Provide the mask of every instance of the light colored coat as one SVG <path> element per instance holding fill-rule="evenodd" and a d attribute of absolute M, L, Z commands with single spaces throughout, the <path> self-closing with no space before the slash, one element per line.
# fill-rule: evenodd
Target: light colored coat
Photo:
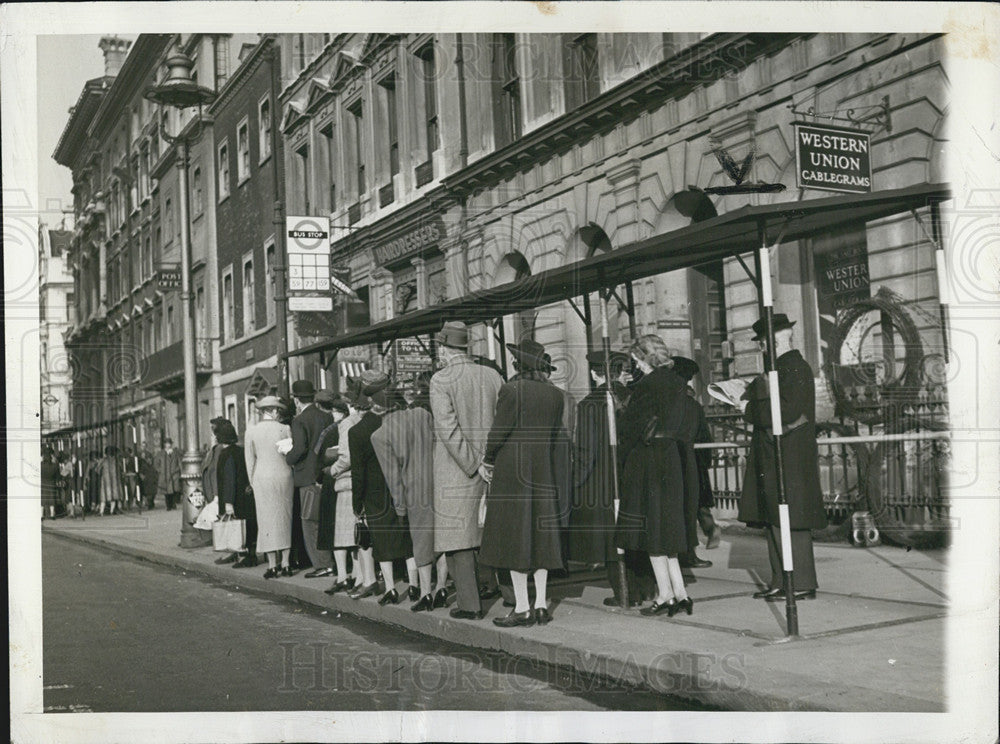
<path fill-rule="evenodd" d="M 264 419 L 246 430 L 244 452 L 248 478 L 253 489 L 258 525 L 257 552 L 263 553 L 291 548 L 292 509 L 293 505 L 293 477 L 291 468 L 276 448 L 277 441 L 290 437 L 290 427 L 275 420 Z"/>
<path fill-rule="evenodd" d="M 482 531 L 478 524 L 479 502 L 486 485 L 478 473 L 493 420 L 497 396 L 503 380 L 495 370 L 475 363 L 467 355 L 455 358 L 432 377 L 430 384 L 430 400 L 434 423 L 434 467 L 435 551 L 439 553 L 476 548 L 480 545 Z"/>

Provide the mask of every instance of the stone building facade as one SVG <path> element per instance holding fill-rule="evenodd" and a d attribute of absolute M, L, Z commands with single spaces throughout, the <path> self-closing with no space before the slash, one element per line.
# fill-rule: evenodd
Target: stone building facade
<path fill-rule="evenodd" d="M 752 149 L 756 154 L 746 180 L 785 185 L 780 192 L 707 197 L 712 213 L 722 214 L 745 206 L 828 197 L 830 192 L 797 187 L 793 122 L 829 123 L 856 116 L 855 128 L 871 132 L 872 191 L 942 181 L 946 84 L 940 38 L 924 34 L 594 34 L 328 35 L 284 45 L 290 62 L 280 100 L 289 210 L 330 217 L 333 261 L 347 267 L 375 322 L 672 231 L 693 221 L 678 204 L 684 193 L 731 184 L 714 152 L 723 148 L 739 162 Z M 893 330 L 876 319 L 836 350 L 830 283 L 821 275 L 826 255 L 852 253 L 866 260 L 871 296 L 881 291 L 914 327 L 925 364 L 942 348 L 933 246 L 919 221 L 907 214 L 867 225 L 845 225 L 843 232 L 785 244 L 771 254 L 777 310 L 796 320 L 797 342 L 817 372 L 832 354 L 844 367 L 870 367 L 873 381 L 901 374 L 902 352 L 891 350 Z M 758 316 L 756 291 L 739 261 L 733 259 L 637 281 L 612 301 L 613 345 L 623 345 L 631 334 L 658 333 L 680 353 L 694 357 L 705 371 L 701 381 L 756 372 L 762 363 L 748 328 Z M 589 385 L 582 356 L 600 331 L 596 322 L 589 332 L 568 302 L 503 320 L 508 343 L 528 332 L 548 347 L 559 366 L 555 379 L 579 397 Z M 501 353 L 481 325 L 475 331 L 477 354 Z M 343 356 L 380 362 L 372 350 L 343 350 Z M 299 373 L 319 376 L 315 358 L 305 358 Z"/>

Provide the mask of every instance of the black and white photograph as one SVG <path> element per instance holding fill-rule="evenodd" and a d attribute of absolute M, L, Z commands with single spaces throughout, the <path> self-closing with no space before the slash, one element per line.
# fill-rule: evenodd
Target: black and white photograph
<path fill-rule="evenodd" d="M 3 5 L 2 77 L 9 648 L 12 742 L 509 741 L 996 742 L 1000 453 L 1000 11 L 977 3 L 854 3 L 514 2 L 190 2 Z"/>

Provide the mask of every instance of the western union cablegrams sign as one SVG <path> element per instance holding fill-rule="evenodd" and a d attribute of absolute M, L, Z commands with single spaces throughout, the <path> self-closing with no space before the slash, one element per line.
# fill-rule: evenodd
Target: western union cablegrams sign
<path fill-rule="evenodd" d="M 870 133 L 836 127 L 795 123 L 797 182 L 799 187 L 847 193 L 867 193 L 871 191 Z"/>

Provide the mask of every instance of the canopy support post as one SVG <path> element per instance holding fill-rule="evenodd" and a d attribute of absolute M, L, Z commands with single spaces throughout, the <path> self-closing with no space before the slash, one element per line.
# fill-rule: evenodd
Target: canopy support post
<path fill-rule="evenodd" d="M 798 619 L 793 580 L 793 562 L 789 510 L 786 496 L 783 467 L 782 420 L 775 345 L 773 302 L 769 255 L 764 222 L 757 222 L 759 249 L 756 260 L 758 276 L 760 280 L 759 302 L 763 306 L 766 329 L 766 350 L 765 365 L 769 386 L 770 408 L 775 450 L 777 495 L 779 512 L 779 526 L 781 541 L 781 556 L 783 567 L 783 585 L 786 602 L 786 641 L 799 637 Z"/>
<path fill-rule="evenodd" d="M 915 209 L 910 209 L 911 213 L 924 233 L 935 249 L 935 256 L 939 299 L 939 315 L 941 327 L 944 363 L 949 363 L 949 345 L 947 321 L 948 314 L 947 309 L 950 302 L 950 298 L 946 259 L 940 229 L 940 207 L 938 201 L 932 201 L 930 205 L 931 215 L 931 231 L 929 232 Z"/>
<path fill-rule="evenodd" d="M 592 332 L 591 302 L 590 293 L 583 294 L 583 304 L 586 344 L 587 354 L 590 355 L 594 350 L 594 346 Z M 594 379 L 588 374 L 588 385 L 591 391 L 594 389 Z"/>
<path fill-rule="evenodd" d="M 611 465 L 614 520 L 617 525 L 620 506 L 620 489 L 618 469 L 618 455 L 616 415 L 612 391 L 611 354 L 608 315 L 608 301 L 609 291 L 600 291 L 602 343 L 604 358 L 604 374 L 606 382 L 605 396 L 606 400 Z M 621 602 L 623 610 L 628 610 L 630 603 L 624 550 L 617 547 L 618 569 Z"/>
<path fill-rule="evenodd" d="M 637 336 L 633 287 L 631 281 L 625 283 L 627 305 L 626 310 L 629 320 L 629 331 L 631 340 L 635 340 Z"/>
<path fill-rule="evenodd" d="M 507 353 L 505 337 L 505 329 L 503 316 L 497 319 L 500 346 L 499 350 L 502 375 L 504 379 L 507 379 L 508 374 L 507 359 Z"/>

